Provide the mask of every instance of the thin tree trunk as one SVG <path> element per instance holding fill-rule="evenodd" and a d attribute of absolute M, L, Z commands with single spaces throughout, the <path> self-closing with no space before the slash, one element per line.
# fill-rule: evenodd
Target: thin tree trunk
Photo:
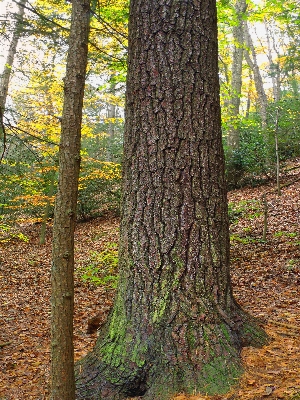
<path fill-rule="evenodd" d="M 277 193 L 280 197 L 281 193 L 280 182 L 280 162 L 279 151 L 278 140 L 279 120 L 279 109 L 277 106 L 276 110 L 275 125 L 274 133 L 275 139 L 275 143 L 276 163 L 276 173 L 277 189 Z"/>
<path fill-rule="evenodd" d="M 116 109 L 116 105 L 111 103 L 107 103 L 107 109 L 108 129 L 107 131 L 108 135 L 108 140 L 107 157 L 107 161 L 113 161 L 112 147 L 115 135 L 115 127 Z M 115 92 L 115 84 L 111 84 L 110 87 L 110 94 L 114 94 Z"/>
<path fill-rule="evenodd" d="M 55 170 L 54 170 L 50 179 L 50 184 L 49 191 L 47 195 L 48 197 L 44 213 L 42 220 L 41 228 L 39 238 L 39 242 L 41 245 L 45 244 L 46 235 L 47 221 L 49 216 L 51 205 L 51 197 L 53 196 L 55 185 L 55 178 L 56 174 Z"/>
<path fill-rule="evenodd" d="M 119 255 L 120 281 L 113 309 L 106 325 L 101 329 L 95 349 L 77 365 L 77 399 L 124 399 L 128 397 L 142 396 L 146 399 L 164 400 L 179 392 L 193 393 L 202 392 L 213 394 L 226 391 L 234 383 L 241 372 L 239 351 L 244 344 L 264 341 L 265 335 L 241 309 L 233 299 L 229 270 L 229 233 L 221 126 L 218 72 L 217 23 L 215 0 L 180 1 L 176 0 L 132 0 L 130 8 L 128 67 L 124 145 L 122 218 Z"/>
<path fill-rule="evenodd" d="M 51 348 L 52 363 L 51 368 L 52 385 L 51 390 L 51 400 L 73 400 L 75 396 L 73 333 L 74 285 L 74 234 L 76 215 L 78 183 L 80 160 L 81 124 L 87 58 L 90 11 L 89 0 L 72 0 L 72 15 L 64 90 L 64 102 L 59 159 L 59 181 L 55 207 L 55 214 L 53 230 L 53 243 L 51 281 L 52 286 L 51 309 L 51 331 L 52 335 Z"/>
<path fill-rule="evenodd" d="M 263 82 L 257 60 L 257 56 L 249 30 L 248 25 L 244 23 L 245 40 L 248 48 L 245 52 L 245 57 L 247 62 L 249 66 L 253 72 L 253 76 L 257 94 L 258 98 L 259 108 L 261 119 L 262 128 L 265 129 L 267 125 L 267 97 L 264 88 Z"/>
<path fill-rule="evenodd" d="M 19 39 L 22 31 L 22 26 L 25 7 L 27 0 L 19 0 L 17 12 L 15 15 L 16 21 L 12 37 L 8 51 L 5 63 L 3 72 L 1 76 L 0 83 L 0 140 L 2 144 L 2 149 L 0 157 L 0 163 L 3 158 L 5 154 L 7 146 L 6 141 L 6 136 L 4 122 L 4 114 L 9 85 L 10 77 Z"/>
<path fill-rule="evenodd" d="M 42 221 L 39 239 L 40 244 L 45 244 L 46 236 L 47 221 L 51 207 L 51 197 L 53 196 L 56 184 L 57 184 L 56 177 L 56 170 L 54 166 L 50 179 L 50 184 L 49 188 L 48 193 L 46 193 L 48 197 L 43 216 Z M 55 116 L 55 109 L 53 105 L 51 93 L 49 90 L 49 88 L 45 88 L 45 107 L 49 115 Z M 55 64 L 55 56 L 54 54 L 52 61 L 52 71 L 53 71 Z"/>
<path fill-rule="evenodd" d="M 268 227 L 268 204 L 266 198 L 266 194 L 263 194 L 262 198 L 264 209 L 264 220 L 263 235 L 262 239 L 265 243 L 266 242 Z"/>
<path fill-rule="evenodd" d="M 249 84 L 248 88 L 247 103 L 245 117 L 247 120 L 249 117 L 250 110 L 251 104 L 251 94 L 253 82 L 253 78 L 251 70 L 249 70 Z"/>
<path fill-rule="evenodd" d="M 268 56 L 269 66 L 271 74 L 273 93 L 273 98 L 275 102 L 279 101 L 281 96 L 281 84 L 280 69 L 278 59 L 277 62 L 273 62 L 272 48 L 272 46 L 277 55 L 277 59 L 279 56 L 278 52 L 275 47 L 271 45 L 271 41 L 272 39 L 274 45 L 275 37 L 271 38 L 271 31 L 265 19 L 265 26 L 268 48 Z"/>
<path fill-rule="evenodd" d="M 239 131 L 237 127 L 237 120 L 239 115 L 242 83 L 242 69 L 244 54 L 244 33 L 245 15 L 247 8 L 247 4 L 245 0 L 237 0 L 235 7 L 238 23 L 233 29 L 233 35 L 234 47 L 232 59 L 232 67 L 230 91 L 229 112 L 232 122 L 228 132 L 227 140 L 227 144 L 232 151 L 233 151 L 239 148 Z"/>
<path fill-rule="evenodd" d="M 236 163 L 236 153 L 240 146 L 240 131 L 238 125 L 240 108 L 240 104 L 242 85 L 242 74 L 244 54 L 244 33 L 245 15 L 247 8 L 247 4 L 245 0 L 237 0 L 235 6 L 236 16 L 238 21 L 237 25 L 233 27 L 233 37 L 234 47 L 232 59 L 231 84 L 230 85 L 230 98 L 228 104 L 228 111 L 229 117 L 227 136 L 228 155 L 227 169 L 228 185 L 235 187 L 241 177 L 243 172 L 239 163 Z"/>

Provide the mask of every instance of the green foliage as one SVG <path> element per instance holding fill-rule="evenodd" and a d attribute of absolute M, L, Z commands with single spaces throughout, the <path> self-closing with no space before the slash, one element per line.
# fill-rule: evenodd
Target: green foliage
<path fill-rule="evenodd" d="M 250 113 L 247 118 L 240 118 L 237 124 L 237 128 L 239 132 L 240 144 L 238 148 L 233 150 L 227 146 L 225 140 L 224 146 L 226 161 L 227 176 L 229 188 L 234 188 L 243 186 L 247 184 L 254 186 L 258 184 L 263 183 L 266 179 L 275 175 L 275 165 L 276 161 L 275 144 L 275 131 L 277 130 L 279 157 L 281 162 L 300 156 L 300 102 L 299 97 L 294 94 L 292 88 L 283 92 L 281 100 L 277 102 L 270 102 L 268 108 L 268 125 L 264 131 L 261 127 L 261 122 L 259 116 L 256 112 Z M 225 122 L 223 126 L 225 139 L 227 134 L 227 127 Z M 278 112 L 278 125 L 276 122 Z"/>
<path fill-rule="evenodd" d="M 269 166 L 267 162 L 267 156 L 268 150 L 264 133 L 261 128 L 259 116 L 255 113 L 253 113 L 247 118 L 242 119 L 238 122 L 237 129 L 239 130 L 240 144 L 238 149 L 233 150 L 224 144 L 226 163 L 227 176 L 229 187 L 233 188 L 242 186 L 246 184 L 250 184 L 254 186 L 262 181 L 262 177 L 268 170 Z M 233 180 L 237 175 L 238 179 Z M 226 129 L 224 133 L 226 136 Z"/>
<path fill-rule="evenodd" d="M 104 211 L 112 211 L 118 214 L 121 194 L 121 165 L 110 162 L 103 162 L 90 158 L 84 158 L 82 165 L 82 169 L 79 180 L 78 207 L 78 219 L 85 220 L 101 215 Z"/>
<path fill-rule="evenodd" d="M 100 252 L 92 251 L 90 259 L 88 265 L 80 269 L 78 272 L 82 280 L 89 283 L 96 285 L 101 285 L 107 288 L 111 288 L 115 289 L 117 285 L 118 281 L 118 247 L 117 243 L 112 242 L 107 244 L 106 248 Z"/>
<path fill-rule="evenodd" d="M 82 148 L 86 154 L 87 154 L 91 157 L 101 161 L 109 161 L 120 164 L 122 160 L 123 146 L 123 139 L 124 119 L 119 117 L 117 118 L 106 118 L 92 125 L 93 128 L 91 134 L 82 138 Z M 89 109 L 86 111 L 92 114 L 93 110 Z"/>
<path fill-rule="evenodd" d="M 230 241 L 231 243 L 238 242 L 244 244 L 254 243 L 258 241 L 259 240 L 246 236 L 247 237 L 242 237 L 237 234 L 233 234 L 231 235 L 230 236 Z"/>
<path fill-rule="evenodd" d="M 290 399 L 288 400 L 300 400 L 300 392 L 299 392 L 297 393 L 296 393 L 288 398 Z"/>
<path fill-rule="evenodd" d="M 12 157 L 4 161 L 0 166 L 0 184 L 2 189 L 0 193 L 0 215 L 5 216 L 6 221 L 13 221 L 22 218 L 28 219 L 32 217 L 38 219 L 43 215 L 46 204 L 49 202 L 53 211 L 54 200 L 54 196 L 49 196 L 49 192 L 51 184 L 56 175 L 56 167 L 50 166 L 41 166 L 37 163 L 30 164 L 27 162 L 21 162 L 15 161 Z M 52 212 L 50 209 L 50 216 Z"/>
<path fill-rule="evenodd" d="M 48 214 L 50 218 L 53 214 L 54 202 L 53 187 L 56 187 L 57 169 L 55 166 L 41 166 L 35 163 L 31 164 L 23 162 L 16 162 L 12 159 L 3 162 L 0 166 L 0 183 L 1 187 L 0 198 L 0 215 L 5 216 L 6 220 L 14 221 L 21 218 L 27 220 L 31 219 L 40 220 L 43 216 L 45 212 L 45 207 L 49 202 L 49 209 Z M 119 207 L 121 192 L 120 186 L 121 178 L 121 165 L 113 162 L 102 162 L 87 156 L 83 157 L 79 183 L 78 208 L 78 219 L 85 220 L 100 215 L 107 211 L 119 212 Z"/>
<path fill-rule="evenodd" d="M 230 223 L 237 223 L 240 218 L 242 218 L 250 220 L 260 216 L 262 214 L 261 207 L 261 203 L 257 200 L 243 200 L 241 201 L 236 203 L 230 202 L 228 205 L 228 211 Z"/>
<path fill-rule="evenodd" d="M 0 243 L 6 243 L 12 240 L 17 239 L 26 242 L 30 241 L 29 240 L 27 236 L 20 232 L 15 228 L 3 223 L 0 223 Z"/>
<path fill-rule="evenodd" d="M 267 131 L 269 140 L 269 151 L 270 157 L 274 157 L 274 129 L 276 114 L 278 111 L 278 141 L 280 160 L 284 161 L 290 158 L 294 158 L 300 155 L 300 116 L 299 112 L 300 106 L 300 99 L 293 94 L 292 91 L 288 91 L 284 93 L 283 92 L 281 100 L 275 103 L 275 102 L 269 105 L 269 122 Z"/>
<path fill-rule="evenodd" d="M 300 260 L 298 259 L 292 259 L 288 260 L 288 261 L 286 265 L 286 269 L 289 271 L 293 271 L 299 266 L 299 262 Z"/>
<path fill-rule="evenodd" d="M 295 232 L 294 232 L 279 231 L 274 233 L 274 237 L 286 237 L 293 238 L 297 237 L 297 233 Z"/>

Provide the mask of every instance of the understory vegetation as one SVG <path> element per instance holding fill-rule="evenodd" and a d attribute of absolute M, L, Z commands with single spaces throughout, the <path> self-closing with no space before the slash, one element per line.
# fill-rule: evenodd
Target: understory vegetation
<path fill-rule="evenodd" d="M 207 397 L 194 394 L 189 400 L 227 400 L 231 399 L 250 400 L 267 398 L 272 399 L 297 400 L 300 395 L 300 339 L 299 299 L 300 277 L 299 193 L 300 187 L 299 162 L 288 165 L 290 172 L 282 177 L 282 196 L 277 195 L 274 181 L 256 188 L 249 187 L 229 192 L 231 227 L 231 266 L 235 297 L 244 308 L 262 321 L 272 341 L 261 349 L 247 348 L 243 350 L 244 373 L 239 384 L 226 395 Z M 0 262 L 1 268 L 0 287 L 1 313 L 0 356 L 0 398 L 7 399 L 49 399 L 49 330 L 51 226 L 51 221 L 47 221 L 45 245 L 39 243 L 40 224 L 24 222 L 0 243 Z M 96 329 L 105 321 L 114 299 L 114 290 L 117 279 L 117 246 L 119 231 L 119 218 L 110 215 L 77 224 L 75 254 L 76 264 L 75 287 L 75 352 L 77 361 L 93 348 L 97 337 Z M 266 195 L 268 206 L 268 226 L 266 241 L 262 241 L 264 222 L 264 207 L 261 200 L 262 194 Z M 97 324 L 93 334 L 86 334 L 89 322 L 95 315 Z M 177 394 L 176 400 L 189 399 L 182 394 Z"/>
<path fill-rule="evenodd" d="M 249 185 L 254 187 L 271 179 L 283 171 L 288 160 L 300 156 L 299 43 L 299 14 L 297 0 L 257 2 L 236 1 L 218 1 L 219 58 L 223 135 L 229 188 L 234 189 Z M 0 42 L 5 51 L 0 60 L 1 73 L 0 90 L 8 95 L 0 98 L 0 143 L 0 223 L 11 225 L 17 221 L 42 221 L 52 217 L 58 176 L 58 150 L 63 102 L 63 80 L 65 72 L 66 53 L 71 7 L 70 3 L 35 1 L 29 4 L 23 1 L 14 9 L 7 0 L 1 9 L 0 30 Z M 100 216 L 109 211 L 118 212 L 120 202 L 120 181 L 122 162 L 127 45 L 128 11 L 128 1 L 115 0 L 96 3 L 91 22 L 88 71 L 85 87 L 82 128 L 81 172 L 79 185 L 78 220 L 84 220 Z M 5 53 L 11 55 L 6 61 Z"/>
<path fill-rule="evenodd" d="M 151 47 L 162 52 L 152 53 L 141 46 L 139 52 L 129 45 L 132 54 L 141 53 L 127 79 L 129 0 L 112 0 L 86 1 L 91 29 L 86 34 L 87 70 L 80 75 L 85 91 L 79 114 L 77 155 L 64 159 L 76 163 L 79 180 L 74 186 L 74 207 L 59 213 L 55 209 L 59 170 L 63 163 L 59 149 L 65 111 L 66 69 L 73 1 L 41 0 L 0 0 L 0 121 L 0 400 L 21 399 L 50 399 L 50 271 L 51 247 L 59 236 L 53 227 L 54 214 L 72 217 L 72 230 L 75 225 L 75 294 L 74 339 L 76 362 L 94 348 L 98 330 L 108 318 L 119 281 L 118 268 L 119 258 L 129 263 L 121 278 L 132 274 L 132 284 L 123 283 L 125 289 L 140 288 L 140 293 L 153 292 L 143 303 L 153 306 L 152 322 L 158 325 L 163 314 L 169 318 L 169 295 L 180 285 L 185 273 L 191 283 L 184 294 L 190 295 L 198 274 L 187 273 L 189 255 L 197 273 L 202 266 L 204 277 L 211 267 L 216 284 L 205 278 L 202 285 L 212 289 L 213 307 L 219 313 L 218 286 L 228 289 L 219 315 L 229 308 L 228 295 L 232 295 L 228 271 L 229 245 L 221 132 L 225 154 L 231 251 L 231 269 L 234 295 L 243 310 L 258 318 L 272 341 L 261 349 L 245 348 L 242 353 L 244 369 L 242 378 L 227 394 L 216 396 L 188 396 L 178 393 L 173 400 L 223 400 L 300 399 L 300 323 L 299 314 L 300 260 L 299 199 L 300 181 L 300 33 L 299 0 L 218 0 L 218 50 L 215 35 L 211 40 L 202 35 L 190 41 L 190 32 L 182 33 L 180 24 L 174 24 L 172 17 L 168 28 L 164 16 L 154 25 Z M 157 286 L 135 272 L 145 270 L 122 250 L 118 253 L 120 213 L 123 195 L 122 215 L 128 218 L 121 231 L 143 233 L 120 241 L 125 248 L 150 260 L 156 270 L 158 264 L 168 279 L 157 271 Z M 201 1 L 177 3 L 164 0 L 156 2 L 183 18 L 184 6 L 200 11 Z M 215 363 L 198 369 L 213 371 L 210 381 L 214 394 L 222 387 L 221 379 L 215 382 L 218 371 Z M 176 310 L 193 311 L 189 295 L 185 300 L 178 295 Z M 159 39 L 156 28 L 160 24 L 175 35 L 172 40 Z M 123 391 L 124 395 L 145 393 L 146 377 L 131 391 Z M 154 54 L 161 54 L 167 67 L 158 72 L 150 59 L 159 60 Z M 73 258 L 73 240 L 70 239 L 71 251 L 56 251 L 63 260 Z M 201 244 L 192 240 L 192 227 L 198 217 L 197 241 L 204 232 Z M 115 308 L 122 325 L 129 300 L 125 306 Z M 199 353 L 194 352 L 195 339 L 182 334 L 189 344 L 197 362 Z M 216 273 L 215 265 L 226 267 L 223 284 Z M 197 333 L 199 321 L 208 317 L 197 311 L 197 318 L 191 318 Z M 210 61 L 214 66 L 214 88 L 208 82 Z M 200 25 L 191 29 L 192 34 L 213 32 Z M 62 291 L 67 299 L 73 291 L 73 265 L 69 268 L 72 290 Z M 136 310 L 141 312 L 141 324 L 144 329 L 146 319 L 139 300 Z M 205 44 L 214 45 L 214 60 L 209 58 Z M 124 141 L 126 79 L 132 85 L 127 85 L 126 132 Z M 216 24 L 215 2 L 204 5 L 214 9 L 214 17 L 205 19 Z M 193 215 L 190 211 L 204 208 L 208 207 L 205 214 Z M 73 311 L 70 307 L 69 329 L 62 330 L 71 334 Z M 194 374 L 196 363 L 190 368 L 182 368 L 189 376 Z M 59 366 L 71 365 L 71 376 L 74 372 L 73 363 L 64 363 L 57 357 Z M 125 329 L 120 353 L 126 354 Z M 217 263 L 214 251 L 218 246 L 222 258 Z M 62 193 L 67 194 L 71 179 L 67 179 Z M 208 131 L 207 122 L 211 123 L 211 136 L 200 136 Z M 116 333 L 121 324 L 115 319 L 113 329 Z M 219 324 L 221 335 L 230 332 Z M 200 249 L 209 262 L 206 269 Z M 185 71 L 184 65 L 191 65 L 193 72 Z M 61 284 L 63 279 L 52 278 L 52 282 Z M 136 358 L 136 367 L 141 366 L 143 360 Z M 201 345 L 210 341 L 206 333 Z M 217 348 L 214 341 L 207 354 Z M 136 20 L 142 22 L 137 6 Z M 232 330 L 234 337 L 238 331 L 237 324 Z M 65 321 L 59 311 L 57 321 Z M 220 130 L 220 104 L 223 124 Z M 64 238 L 73 239 L 73 235 L 63 234 Z M 222 212 L 211 216 L 212 209 Z M 164 353 L 157 346 L 154 353 Z M 224 368 L 230 364 L 225 356 Z M 198 293 L 193 299 L 200 304 Z M 58 269 L 52 261 L 52 272 Z M 218 142 L 218 149 L 209 145 Z M 175 391 L 184 387 L 174 385 Z"/>

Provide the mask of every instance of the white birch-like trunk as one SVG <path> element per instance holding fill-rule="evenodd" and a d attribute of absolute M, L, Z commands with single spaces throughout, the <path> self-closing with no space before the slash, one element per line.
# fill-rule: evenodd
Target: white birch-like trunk
<path fill-rule="evenodd" d="M 237 0 L 235 7 L 238 23 L 233 29 L 233 36 L 234 46 L 232 62 L 232 69 L 230 89 L 229 112 L 232 119 L 231 125 L 228 132 L 227 143 L 231 150 L 239 149 L 239 130 L 237 129 L 236 122 L 240 109 L 240 103 L 242 84 L 242 67 L 244 55 L 244 32 L 245 16 L 247 5 L 245 0 Z"/>
<path fill-rule="evenodd" d="M 257 59 L 257 55 L 249 30 L 248 26 L 245 22 L 244 27 L 245 41 L 247 46 L 247 50 L 245 52 L 245 58 L 249 66 L 252 71 L 256 90 L 258 98 L 259 110 L 261 118 L 262 128 L 266 128 L 267 122 L 267 95 L 266 95 L 260 70 Z"/>
<path fill-rule="evenodd" d="M 0 157 L 0 163 L 3 158 L 5 154 L 7 149 L 5 128 L 3 118 L 4 118 L 4 114 L 10 79 L 15 56 L 22 28 L 22 23 L 24 15 L 25 7 L 27 0 L 20 0 L 18 4 L 18 8 L 16 14 L 16 21 L 15 26 L 12 38 L 9 47 L 2 75 L 0 77 L 0 139 L 2 143 L 2 149 Z"/>

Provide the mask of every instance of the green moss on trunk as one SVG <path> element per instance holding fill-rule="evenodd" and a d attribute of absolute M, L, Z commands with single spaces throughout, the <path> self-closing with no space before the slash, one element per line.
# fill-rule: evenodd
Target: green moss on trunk
<path fill-rule="evenodd" d="M 240 350 L 243 343 L 261 345 L 266 342 L 267 337 L 263 330 L 252 319 L 237 308 L 236 313 L 231 320 L 238 319 L 240 324 L 231 327 L 223 320 L 213 323 L 208 323 L 196 321 L 182 322 L 176 317 L 170 325 L 153 322 L 152 318 L 145 322 L 144 330 L 139 327 L 135 331 L 130 323 L 119 327 L 118 332 L 112 322 L 115 318 L 113 312 L 107 324 L 103 329 L 94 351 L 90 354 L 77 365 L 77 399 L 104 399 L 108 400 L 117 399 L 124 399 L 130 396 L 143 396 L 144 400 L 157 399 L 169 399 L 177 392 L 211 394 L 226 393 L 237 381 L 242 371 L 242 366 L 240 362 Z M 161 317 L 164 322 L 169 316 L 166 310 Z M 117 311 L 123 307 L 116 307 Z M 110 330 L 113 325 L 114 329 Z"/>
<path fill-rule="evenodd" d="M 126 124 L 124 137 L 123 190 L 119 259 L 120 277 L 118 291 L 112 313 L 101 333 L 94 351 L 77 366 L 77 399 L 123 399 L 140 395 L 145 399 L 165 400 L 177 392 L 217 394 L 226 392 L 236 381 L 242 370 L 240 363 L 240 350 L 243 345 L 263 343 L 266 337 L 262 329 L 235 303 L 232 293 L 229 269 L 229 229 L 219 95 L 216 4 L 214 0 L 185 1 L 171 0 L 131 0 L 129 39 L 128 70 L 126 100 Z"/>

